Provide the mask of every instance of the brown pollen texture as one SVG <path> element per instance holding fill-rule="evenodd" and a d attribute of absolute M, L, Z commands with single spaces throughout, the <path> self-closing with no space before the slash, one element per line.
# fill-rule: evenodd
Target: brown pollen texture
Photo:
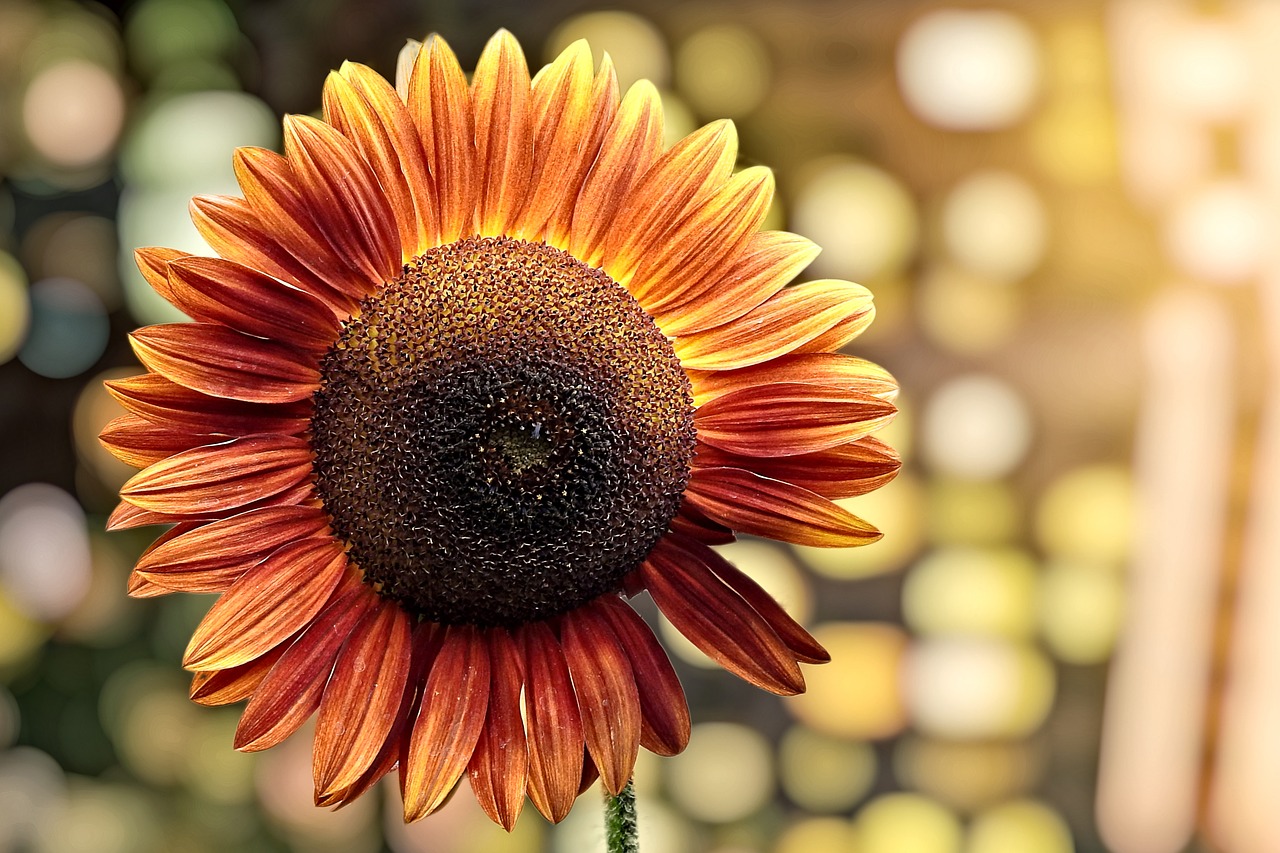
<path fill-rule="evenodd" d="M 402 276 L 365 301 L 323 360 L 312 425 L 317 485 L 333 526 L 369 583 L 419 617 L 448 624 L 516 625 L 564 612 L 619 586 L 622 576 L 636 567 L 667 529 L 689 478 L 695 435 L 690 385 L 668 341 L 635 300 L 607 275 L 546 244 L 474 236 L 427 252 L 405 266 Z"/>

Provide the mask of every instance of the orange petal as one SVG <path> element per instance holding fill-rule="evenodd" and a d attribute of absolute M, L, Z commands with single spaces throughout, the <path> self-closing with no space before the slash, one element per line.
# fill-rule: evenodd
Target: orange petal
<path fill-rule="evenodd" d="M 685 563 L 689 560 L 696 560 L 706 567 L 739 596 L 769 625 L 798 660 L 807 663 L 824 663 L 830 661 L 830 655 L 820 643 L 804 628 L 787 614 L 773 597 L 748 576 L 731 564 L 715 551 L 691 541 L 673 537 L 672 545 L 687 555 Z"/>
<path fill-rule="evenodd" d="M 893 449 L 873 437 L 868 436 L 850 443 L 814 453 L 785 457 L 746 457 L 705 445 L 699 447 L 693 465 L 700 467 L 725 467 L 746 469 L 768 478 L 787 482 L 833 500 L 852 497 L 870 492 L 891 481 L 897 474 L 901 465 L 900 457 Z"/>
<path fill-rule="evenodd" d="M 135 354 L 147 368 L 185 387 L 211 395 L 250 402 L 277 403 L 300 401 L 310 397 L 319 387 L 319 376 L 315 362 L 297 350 L 279 343 L 254 338 L 218 325 L 186 323 L 149 326 L 135 331 L 129 337 Z"/>
<path fill-rule="evenodd" d="M 583 42 L 577 42 L 563 52 L 573 77 L 581 67 L 589 83 L 584 98 L 578 99 L 575 85 L 570 85 L 567 101 L 560 98 L 565 88 L 557 76 L 556 62 L 542 69 L 533 82 L 535 113 L 545 118 L 535 132 L 534 157 L 534 195 L 522 218 L 521 233 L 528 239 L 537 239 L 561 249 L 567 249 L 574 208 L 587 174 L 597 156 L 605 133 L 612 121 L 618 105 L 617 81 L 611 57 L 605 52 L 600 68 L 592 81 L 590 52 Z M 585 55 L 585 65 L 579 61 Z"/>
<path fill-rule="evenodd" d="M 720 188 L 729 177 L 737 155 L 737 134 L 732 122 L 718 121 L 695 131 L 664 154 L 639 180 L 610 223 L 601 260 L 603 269 L 616 281 L 624 284 L 644 257 L 655 249 L 657 241 L 673 222 L 678 221 L 705 197 Z"/>
<path fill-rule="evenodd" d="M 518 636 L 523 646 L 526 678 L 524 703 L 529 752 L 528 794 L 537 809 L 550 821 L 557 823 L 566 817 L 576 797 L 581 776 L 585 741 L 578 704 L 561 647 L 548 626 L 540 622 L 523 625 Z"/>
<path fill-rule="evenodd" d="M 136 468 L 143 468 L 176 454 L 193 448 L 224 441 L 225 437 L 197 434 L 155 424 L 134 414 L 126 414 L 110 420 L 98 436 L 99 442 L 116 458 Z"/>
<path fill-rule="evenodd" d="M 175 591 L 152 583 L 135 571 L 130 573 L 127 583 L 127 593 L 130 598 L 147 599 L 170 594 Z"/>
<path fill-rule="evenodd" d="M 672 343 L 682 364 L 689 369 L 726 370 L 754 365 L 794 351 L 832 329 L 851 322 L 869 324 L 872 313 L 871 294 L 865 288 L 849 282 L 834 280 L 820 280 L 786 289 L 738 319 L 717 327 L 677 338 Z"/>
<path fill-rule="evenodd" d="M 359 299 L 370 293 L 384 281 L 364 255 L 348 256 L 338 241 L 341 237 L 325 227 L 325 221 L 318 218 L 316 194 L 319 190 L 299 175 L 290 159 L 273 151 L 244 146 L 233 153 L 233 167 L 246 200 L 267 233 L 293 257 L 330 286 Z M 286 148 L 297 147 L 286 137 Z"/>
<path fill-rule="evenodd" d="M 386 600 L 353 631 L 338 657 L 319 708 L 313 754 L 313 773 L 316 795 L 319 799 L 354 784 L 375 761 L 392 731 L 396 713 L 400 706 L 409 672 L 411 633 L 408 618 L 397 602 Z"/>
<path fill-rule="evenodd" d="M 486 721 L 468 767 L 471 788 L 483 810 L 494 822 L 511 832 L 523 807 L 529 762 L 525 731 L 520 709 L 520 696 L 524 681 L 520 652 L 505 628 L 494 628 L 487 631 L 490 659 L 490 693 Z"/>
<path fill-rule="evenodd" d="M 883 368 L 866 360 L 837 353 L 788 354 L 755 366 L 725 371 L 688 370 L 692 385 L 695 406 L 701 406 L 712 399 L 738 389 L 781 382 L 794 382 L 829 386 L 857 391 L 888 401 L 896 399 L 898 391 L 897 381 Z"/>
<path fill-rule="evenodd" d="M 176 305 L 168 281 L 168 262 L 182 258 L 189 257 L 188 253 L 163 247 L 136 248 L 134 255 L 136 265 L 150 286 L 169 302 Z"/>
<path fill-rule="evenodd" d="M 663 142 L 663 114 L 659 95 L 651 83 L 642 79 L 628 91 L 603 138 L 599 155 L 585 179 L 573 210 L 569 248 L 572 254 L 589 265 L 598 266 L 604 250 L 603 239 L 608 226 L 639 179 L 661 155 Z"/>
<path fill-rule="evenodd" d="M 601 610 L 590 604 L 565 613 L 562 619 L 562 648 L 578 698 L 587 748 L 609 793 L 616 796 L 631 778 L 639 747 L 642 713 L 635 679 L 626 653 Z"/>
<path fill-rule="evenodd" d="M 222 257 L 269 274 L 296 286 L 320 299 L 342 318 L 349 316 L 357 303 L 369 291 L 355 277 L 344 274 L 332 279 L 315 272 L 277 240 L 273 232 L 244 199 L 221 196 L 196 196 L 190 204 L 190 215 L 195 226 L 207 243 Z"/>
<path fill-rule="evenodd" d="M 190 592 L 222 592 L 248 570 L 283 545 L 319 534 L 327 527 L 328 517 L 323 510 L 311 507 L 293 506 L 261 508 L 200 526 L 153 549 L 139 559 L 135 570 L 159 585 Z"/>
<path fill-rule="evenodd" d="M 417 125 L 428 166 L 438 193 L 440 241 L 447 244 L 473 232 L 476 191 L 476 158 L 473 109 L 466 79 L 454 53 L 442 38 L 433 34 L 418 53 L 409 83 L 407 97 L 408 110 Z"/>
<path fill-rule="evenodd" d="M 104 383 L 109 393 L 128 411 L 175 433 L 212 434 L 239 436 L 260 433 L 299 434 L 308 427 L 311 411 L 310 401 L 281 404 L 258 404 L 211 396 L 184 387 L 160 375 L 150 373 Z"/>
<path fill-rule="evenodd" d="M 342 577 L 348 562 L 340 544 L 331 539 L 312 538 L 282 546 L 263 562 L 247 571 L 240 580 L 218 599 L 196 629 L 184 655 L 183 666 L 193 670 L 224 669 L 240 665 L 265 653 L 302 628 L 319 613 Z"/>
<path fill-rule="evenodd" d="M 338 131 L 321 121 L 307 116 L 289 115 L 284 118 L 284 150 L 298 182 L 298 189 L 308 206 L 312 216 L 340 253 L 353 263 L 373 282 L 380 283 L 397 277 L 403 264 L 400 240 L 392 210 L 376 176 L 351 142 Z"/>
<path fill-rule="evenodd" d="M 235 439 L 221 444 L 189 450 L 154 464 L 135 475 L 120 488 L 121 497 L 139 507 L 156 512 L 194 515 L 233 508 L 285 491 L 307 479 L 311 472 L 311 452 L 306 441 L 294 437 L 274 435 L 260 435 Z"/>
<path fill-rule="evenodd" d="M 616 597 L 604 597 L 599 600 L 602 612 L 627 655 L 637 684 L 642 716 L 640 744 L 658 755 L 674 755 L 682 752 L 688 743 L 691 729 L 690 715 L 684 692 L 667 655 L 647 624 L 631 607 Z"/>
<path fill-rule="evenodd" d="M 797 544 L 824 547 L 842 547 L 868 544 L 880 538 L 881 534 L 868 523 L 821 496 L 798 486 L 761 476 L 746 470 L 731 468 L 698 468 L 694 469 L 685 493 L 685 500 L 710 518 L 738 531 Z"/>
<path fill-rule="evenodd" d="M 487 645 L 482 634 L 472 626 L 449 626 L 445 631 L 442 645 L 430 671 L 410 739 L 404 776 L 404 815 L 406 822 L 418 820 L 442 806 L 471 759 L 485 721 L 490 687 L 490 664 Z"/>
<path fill-rule="evenodd" d="M 213 671 L 198 671 L 194 674 L 189 695 L 193 702 L 208 706 L 221 706 L 248 699 L 289 646 L 284 642 L 257 659 L 233 668 Z"/>
<path fill-rule="evenodd" d="M 478 194 L 475 227 L 481 235 L 501 235 L 509 232 L 528 195 L 533 156 L 532 139 L 530 76 L 522 50 L 512 34 L 500 29 L 488 42 L 480 58 L 473 78 L 472 93 L 475 108 Z"/>
<path fill-rule="evenodd" d="M 646 309 L 681 299 L 692 289 L 706 281 L 720 278 L 747 246 L 749 240 L 759 227 L 768 211 L 774 195 L 773 174 L 765 167 L 755 166 L 743 170 L 672 226 L 640 261 L 628 285 L 629 290 Z"/>
<path fill-rule="evenodd" d="M 726 544 L 735 541 L 736 537 L 732 530 L 710 519 L 686 503 L 682 504 L 677 514 L 670 523 L 670 530 L 692 537 L 709 545 Z M 707 445 L 700 445 L 699 450 L 705 449 Z"/>
<path fill-rule="evenodd" d="M 776 383 L 739 389 L 717 397 L 696 410 L 694 420 L 699 440 L 719 449 L 755 457 L 789 456 L 820 451 L 858 439 L 885 426 L 896 414 L 896 407 L 891 403 L 860 392 L 827 386 L 798 383 Z"/>
<path fill-rule="evenodd" d="M 175 261 L 169 265 L 170 285 L 174 304 L 197 320 L 222 324 L 247 334 L 281 341 L 307 351 L 321 352 L 327 349 L 337 337 L 339 323 L 331 310 L 319 299 L 256 270 L 219 258 L 192 257 Z"/>
<path fill-rule="evenodd" d="M 109 516 L 105 527 L 107 531 L 125 530 L 145 526 L 183 522 L 192 520 L 188 517 L 164 513 L 157 513 L 142 509 L 126 501 L 121 501 Z"/>
<path fill-rule="evenodd" d="M 661 611 L 682 634 L 721 666 L 757 686 L 781 695 L 792 695 L 803 692 L 805 684 L 794 655 L 764 619 L 712 573 L 700 555 L 707 548 L 687 539 L 687 547 L 678 546 L 670 533 L 654 549 L 639 569 L 645 584 Z"/>
<path fill-rule="evenodd" d="M 692 282 L 680 293 L 646 306 L 663 332 L 672 337 L 690 334 L 724 324 L 745 314 L 779 292 L 816 258 L 820 251 L 818 246 L 805 238 L 787 232 L 765 231 L 753 233 L 723 269 L 699 282 Z"/>
<path fill-rule="evenodd" d="M 278 744 L 298 729 L 317 710 L 340 649 L 357 625 L 379 600 L 375 593 L 362 583 L 354 570 L 349 570 L 318 615 L 286 649 L 276 664 L 257 688 L 242 715 L 235 734 L 234 748 L 247 752 L 261 751 Z"/>

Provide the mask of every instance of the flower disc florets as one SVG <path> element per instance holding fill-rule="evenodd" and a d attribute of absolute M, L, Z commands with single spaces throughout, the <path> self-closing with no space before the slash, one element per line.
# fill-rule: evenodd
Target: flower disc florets
<path fill-rule="evenodd" d="M 514 625 L 564 612 L 616 587 L 667 530 L 688 481 L 695 438 L 690 384 L 667 340 L 631 296 L 607 275 L 548 245 L 477 236 L 428 251 L 405 266 L 402 276 L 362 303 L 322 362 L 312 430 L 318 488 L 335 530 L 370 584 L 420 617 L 451 624 Z"/>

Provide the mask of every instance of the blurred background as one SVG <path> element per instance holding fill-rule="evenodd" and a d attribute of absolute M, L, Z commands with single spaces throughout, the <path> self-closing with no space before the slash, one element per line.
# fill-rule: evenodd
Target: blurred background
<path fill-rule="evenodd" d="M 781 188 L 771 225 L 801 232 L 826 248 L 807 275 L 860 280 L 877 294 L 878 321 L 850 350 L 885 364 L 901 380 L 903 414 L 886 436 L 907 459 L 895 483 L 848 505 L 886 531 L 883 542 L 859 551 L 819 551 L 746 540 L 725 549 L 809 625 L 833 653 L 833 664 L 807 669 L 809 693 L 779 701 L 715 669 L 664 627 L 694 709 L 695 731 L 687 754 L 662 762 L 643 754 L 637 773 L 646 853 L 1155 853 L 1280 850 L 1280 468 L 1280 260 L 1274 251 L 1280 188 L 1280 4 L 1267 0 L 690 0 L 671 2 L 331 0 L 139 0 L 121 5 L 0 0 L 0 850 L 64 853 L 335 851 L 571 853 L 602 848 L 598 806 L 590 793 L 559 828 L 527 810 L 511 837 L 492 826 L 465 792 L 439 815 L 404 829 L 393 785 L 336 814 L 310 805 L 310 733 L 257 756 L 230 749 L 238 711 L 191 705 L 178 659 L 207 598 L 126 599 L 125 575 L 154 531 L 105 535 L 102 524 L 128 471 L 98 448 L 95 434 L 117 412 L 101 380 L 138 373 L 124 336 L 136 326 L 173 319 L 131 265 L 136 245 L 203 249 L 185 213 L 193 193 L 235 193 L 230 154 L 235 145 L 279 146 L 279 116 L 316 111 L 325 73 L 349 57 L 391 75 L 403 39 L 440 30 L 469 69 L 496 27 L 512 29 L 536 66 L 582 35 L 614 56 L 623 86 L 646 76 L 662 89 L 671 138 L 726 115 L 740 127 L 743 162 L 773 166 Z"/>

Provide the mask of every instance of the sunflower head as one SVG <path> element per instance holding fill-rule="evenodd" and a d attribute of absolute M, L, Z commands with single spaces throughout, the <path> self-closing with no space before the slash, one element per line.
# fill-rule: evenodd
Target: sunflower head
<path fill-rule="evenodd" d="M 526 799 L 555 821 L 596 777 L 614 794 L 626 784 L 641 746 L 663 755 L 682 751 L 690 734 L 689 710 L 669 659 L 626 599 L 646 592 L 680 632 L 732 672 L 776 694 L 803 691 L 800 663 L 822 663 L 827 653 L 759 587 L 711 548 L 742 533 L 820 547 L 867 544 L 880 534 L 834 501 L 872 490 L 895 476 L 899 458 L 871 434 L 894 415 L 895 382 L 879 367 L 840 352 L 873 318 L 870 294 L 854 283 L 827 280 L 790 284 L 817 252 L 802 236 L 760 229 L 774 189 L 767 169 L 734 170 L 737 140 L 731 123 L 712 123 L 664 151 L 662 110 L 654 87 L 642 81 L 621 97 L 607 56 L 598 69 L 581 42 L 531 78 L 518 43 L 501 31 L 487 45 L 470 84 L 442 38 L 407 45 L 393 86 L 368 68 L 347 63 L 324 84 L 324 120 L 286 116 L 284 154 L 240 148 L 233 158 L 243 197 L 196 197 L 191 214 L 217 258 L 142 248 L 137 261 L 150 284 L 194 321 L 139 329 L 130 339 L 147 373 L 108 385 L 127 411 L 101 434 L 109 450 L 142 470 L 125 485 L 109 526 L 172 525 L 138 561 L 130 593 L 220 592 L 184 656 L 197 703 L 248 701 L 235 736 L 238 749 L 265 750 L 315 716 L 315 802 L 341 806 L 397 768 L 407 821 L 439 809 L 464 774 L 485 812 L 510 829 Z"/>

